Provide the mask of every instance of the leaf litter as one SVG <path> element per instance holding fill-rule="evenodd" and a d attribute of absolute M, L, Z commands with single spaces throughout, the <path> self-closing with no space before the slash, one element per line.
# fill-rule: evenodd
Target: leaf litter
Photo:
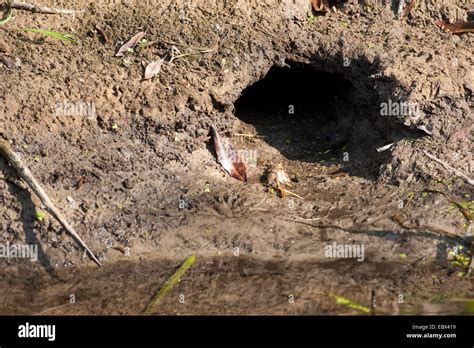
<path fill-rule="evenodd" d="M 314 11 L 317 12 L 328 12 L 330 8 L 329 9 L 329 5 L 328 0 L 311 0 L 311 3 Z"/>
<path fill-rule="evenodd" d="M 162 65 L 166 57 L 163 58 L 157 61 L 154 61 L 150 63 L 146 66 L 144 76 L 144 80 L 152 79 L 154 77 L 158 74 L 161 70 Z"/>
<path fill-rule="evenodd" d="M 146 34 L 145 32 L 140 32 L 136 34 L 129 40 L 123 45 L 120 48 L 116 54 L 116 57 L 122 57 L 126 54 L 125 53 L 129 51 L 129 49 L 133 49 L 143 38 Z"/>
<path fill-rule="evenodd" d="M 221 136 L 218 132 L 214 125 L 211 125 L 212 130 L 213 134 L 214 145 L 217 156 L 218 161 L 229 174 L 232 177 L 238 180 L 246 182 L 247 180 L 247 170 L 244 161 L 234 148 L 230 140 Z"/>
<path fill-rule="evenodd" d="M 0 55 L 0 63 L 1 63 L 7 67 L 9 69 L 15 69 L 21 66 L 21 62 L 19 58 L 14 59 L 6 56 Z"/>
<path fill-rule="evenodd" d="M 286 172 L 285 172 L 281 163 L 275 166 L 271 166 L 268 171 L 267 182 L 268 187 L 272 189 L 277 190 L 281 198 L 284 198 L 288 194 L 292 195 L 298 198 L 303 199 L 302 197 L 286 189 L 285 186 L 291 186 L 291 180 Z"/>

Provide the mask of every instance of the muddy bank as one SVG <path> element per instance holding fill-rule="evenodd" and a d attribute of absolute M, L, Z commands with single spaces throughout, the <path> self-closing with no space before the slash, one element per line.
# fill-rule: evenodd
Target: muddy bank
<path fill-rule="evenodd" d="M 293 314 L 303 315 L 326 314 L 365 314 L 335 303 L 334 295 L 345 296 L 369 309 L 373 300 L 372 290 L 375 290 L 375 314 L 472 314 L 472 300 L 464 298 L 467 282 L 454 274 L 448 276 L 442 267 L 413 267 L 413 263 L 404 261 L 392 262 L 359 262 L 350 260 L 322 261 L 312 258 L 290 261 L 280 257 L 269 260 L 253 259 L 224 255 L 217 257 L 201 258 L 163 301 L 155 313 L 159 315 L 223 314 Z M 105 315 L 140 315 L 153 294 L 166 280 L 170 273 L 181 262 L 152 260 L 138 262 L 134 261 L 118 261 L 99 270 L 83 269 L 58 270 L 53 277 L 41 271 L 32 276 L 24 266 L 10 267 L 5 281 L 13 291 L 2 297 L 3 314 L 72 315 L 100 314 Z M 20 307 L 18 303 L 29 304 Z M 404 276 L 400 277 L 399 272 L 403 272 Z"/>

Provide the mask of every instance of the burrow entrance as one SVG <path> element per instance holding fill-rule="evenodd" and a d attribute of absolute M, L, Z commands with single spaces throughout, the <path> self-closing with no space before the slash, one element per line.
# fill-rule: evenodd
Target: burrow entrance
<path fill-rule="evenodd" d="M 255 134 L 267 145 L 259 149 L 259 156 L 274 161 L 296 161 L 310 163 L 318 163 L 324 166 L 339 166 L 341 170 L 353 175 L 374 179 L 378 175 L 381 164 L 390 162 L 390 151 L 379 153 L 376 148 L 405 139 L 417 139 L 421 134 L 396 123 L 394 119 L 380 116 L 380 98 L 374 89 L 360 90 L 361 84 L 370 86 L 369 75 L 353 77 L 366 80 L 356 86 L 342 74 L 322 71 L 312 65 L 289 61 L 289 67 L 272 67 L 263 79 L 245 89 L 240 97 L 235 103 L 236 116 L 243 122 L 242 130 Z"/>

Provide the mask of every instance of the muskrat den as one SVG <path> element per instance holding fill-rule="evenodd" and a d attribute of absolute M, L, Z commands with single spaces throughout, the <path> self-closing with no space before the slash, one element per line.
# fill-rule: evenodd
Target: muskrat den
<path fill-rule="evenodd" d="M 319 70 L 311 64 L 287 62 L 285 67 L 272 67 L 264 78 L 244 90 L 241 97 L 235 102 L 235 114 L 244 124 L 241 137 L 245 138 L 248 132 L 255 134 L 255 138 L 247 137 L 246 146 L 257 147 L 258 158 L 262 163 L 283 161 L 288 166 L 310 168 L 314 170 L 303 170 L 300 176 L 318 169 L 323 173 L 342 172 L 371 179 L 376 179 L 382 164 L 390 162 L 386 154 L 380 154 L 375 150 L 381 146 L 405 139 L 415 140 L 423 134 L 397 124 L 389 117 L 380 116 L 380 104 L 382 100 L 374 90 L 362 90 L 354 88 L 353 84 L 342 73 L 331 73 Z M 364 103 L 359 102 L 364 95 Z M 312 162 L 321 166 L 311 166 Z"/>

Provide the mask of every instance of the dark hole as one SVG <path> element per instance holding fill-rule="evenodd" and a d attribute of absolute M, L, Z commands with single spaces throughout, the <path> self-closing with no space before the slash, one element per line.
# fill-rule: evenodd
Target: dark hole
<path fill-rule="evenodd" d="M 417 134 L 387 118 L 380 118 L 380 102 L 376 93 L 370 90 L 359 90 L 347 79 L 342 74 L 320 71 L 308 64 L 289 62 L 290 68 L 272 67 L 263 79 L 244 90 L 241 96 L 235 103 L 236 116 L 247 126 L 253 127 L 257 135 L 263 136 L 264 141 L 279 152 L 286 160 L 316 163 L 326 166 L 331 165 L 338 165 L 344 170 L 353 174 L 373 179 L 377 174 L 381 165 L 389 160 L 390 152 L 378 153 L 376 148 L 407 137 L 417 138 Z M 365 94 L 364 98 L 357 97 Z M 368 80 L 369 76 L 363 77 Z"/>
<path fill-rule="evenodd" d="M 305 113 L 314 111 L 315 104 L 320 109 L 330 111 L 332 103 L 344 96 L 350 91 L 352 84 L 341 75 L 322 72 L 310 67 L 299 64 L 289 68 L 271 68 L 266 77 L 257 83 L 247 88 L 242 96 L 235 104 L 237 110 L 244 110 L 250 107 L 257 111 L 263 111 L 265 114 L 271 111 L 281 116 L 288 116 L 290 104 L 294 106 L 296 117 Z"/>

